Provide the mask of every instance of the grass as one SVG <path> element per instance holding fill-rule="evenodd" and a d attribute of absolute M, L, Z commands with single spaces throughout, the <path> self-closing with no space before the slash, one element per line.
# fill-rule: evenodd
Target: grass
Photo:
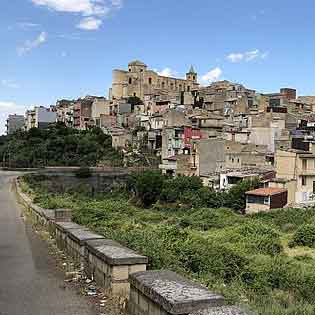
<path fill-rule="evenodd" d="M 49 194 L 44 184 L 30 181 L 23 183 L 23 189 L 32 195 L 37 203 L 46 208 L 72 208 L 76 222 L 87 226 L 108 238 L 114 239 L 149 257 L 149 269 L 171 269 L 199 282 L 224 295 L 230 303 L 244 304 L 255 310 L 257 314 L 284 315 L 315 315 L 315 248 L 297 246 L 290 249 L 288 245 L 294 234 L 302 225 L 315 222 L 315 209 L 282 209 L 250 216 L 242 216 L 229 209 L 190 209 L 175 211 L 161 205 L 146 209 L 134 205 L 126 195 L 118 193 L 103 195 L 92 198 L 83 193 Z"/>

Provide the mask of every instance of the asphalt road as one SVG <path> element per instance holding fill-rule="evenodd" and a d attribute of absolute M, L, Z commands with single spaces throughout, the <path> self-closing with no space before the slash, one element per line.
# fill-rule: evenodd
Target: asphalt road
<path fill-rule="evenodd" d="M 54 258 L 49 255 L 47 244 L 36 235 L 28 224 L 26 224 L 21 216 L 21 209 L 16 201 L 14 192 L 12 190 L 11 183 L 17 173 L 0 171 L 0 315 L 95 315 L 92 305 L 88 302 L 87 298 L 78 295 L 76 291 L 70 288 L 65 288 L 63 275 L 57 270 Z"/>

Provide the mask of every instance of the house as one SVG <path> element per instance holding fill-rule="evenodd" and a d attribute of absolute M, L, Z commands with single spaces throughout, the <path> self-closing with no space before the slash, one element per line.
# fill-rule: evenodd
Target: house
<path fill-rule="evenodd" d="M 246 192 L 246 213 L 250 214 L 255 213 L 268 211 L 272 209 L 282 208 L 287 205 L 288 193 L 287 189 L 279 188 L 261 188 Z"/>
<path fill-rule="evenodd" d="M 304 141 L 300 144 L 303 145 L 303 149 L 276 150 L 275 159 L 275 168 L 277 175 L 277 179 L 295 180 L 294 197 L 294 204 L 315 205 L 315 147 L 314 142 Z"/>
<path fill-rule="evenodd" d="M 121 149 L 126 147 L 132 143 L 132 134 L 124 130 L 118 130 L 112 133 L 112 147 L 116 149 Z"/>
<path fill-rule="evenodd" d="M 85 130 L 89 128 L 94 125 L 94 122 L 92 118 L 92 106 L 95 98 L 90 96 L 81 99 L 78 99 L 74 104 L 74 120 L 73 127 L 77 129 Z"/>
<path fill-rule="evenodd" d="M 219 185 L 220 190 L 224 190 L 229 189 L 235 185 L 236 185 L 243 181 L 249 180 L 253 180 L 258 179 L 261 183 L 266 184 L 275 177 L 275 173 L 272 168 L 265 167 L 267 168 L 241 168 L 233 170 L 229 169 L 223 170 L 225 171 L 220 172 L 220 187 Z"/>

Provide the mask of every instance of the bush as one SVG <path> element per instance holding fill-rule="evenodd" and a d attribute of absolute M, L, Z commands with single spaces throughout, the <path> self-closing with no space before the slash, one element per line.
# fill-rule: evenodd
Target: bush
<path fill-rule="evenodd" d="M 289 244 L 291 247 L 296 246 L 303 246 L 314 247 L 315 243 L 315 224 L 305 224 L 299 228 L 294 234 L 292 239 Z"/>
<path fill-rule="evenodd" d="M 200 178 L 195 176 L 190 177 L 188 176 L 180 176 L 178 177 L 169 179 L 164 182 L 161 194 L 161 200 L 165 202 L 170 202 L 168 203 L 176 202 L 181 200 L 183 196 L 189 194 L 190 199 L 193 195 L 194 192 L 196 194 L 198 190 L 202 188 L 202 182 Z"/>
<path fill-rule="evenodd" d="M 162 189 L 165 178 L 160 172 L 156 171 L 148 171 L 141 173 L 136 173 L 128 177 L 127 182 L 127 188 L 129 191 L 134 193 L 137 198 L 141 201 L 144 206 L 149 206 L 156 202 L 160 198 L 160 194 Z"/>

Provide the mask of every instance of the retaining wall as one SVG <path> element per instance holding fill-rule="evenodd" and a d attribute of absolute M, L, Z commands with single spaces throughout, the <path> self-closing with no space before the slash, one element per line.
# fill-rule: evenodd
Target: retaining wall
<path fill-rule="evenodd" d="M 249 312 L 235 306 L 226 306 L 224 297 L 209 290 L 171 271 L 145 271 L 149 259 L 133 251 L 112 240 L 108 240 L 84 227 L 70 221 L 72 211 L 64 209 L 51 210 L 43 209 L 33 203 L 31 199 L 20 190 L 18 179 L 16 185 L 17 198 L 37 223 L 44 227 L 56 240 L 57 247 L 72 257 L 84 269 L 85 273 L 104 289 L 113 294 L 128 299 L 127 310 L 129 315 L 249 315 Z"/>

